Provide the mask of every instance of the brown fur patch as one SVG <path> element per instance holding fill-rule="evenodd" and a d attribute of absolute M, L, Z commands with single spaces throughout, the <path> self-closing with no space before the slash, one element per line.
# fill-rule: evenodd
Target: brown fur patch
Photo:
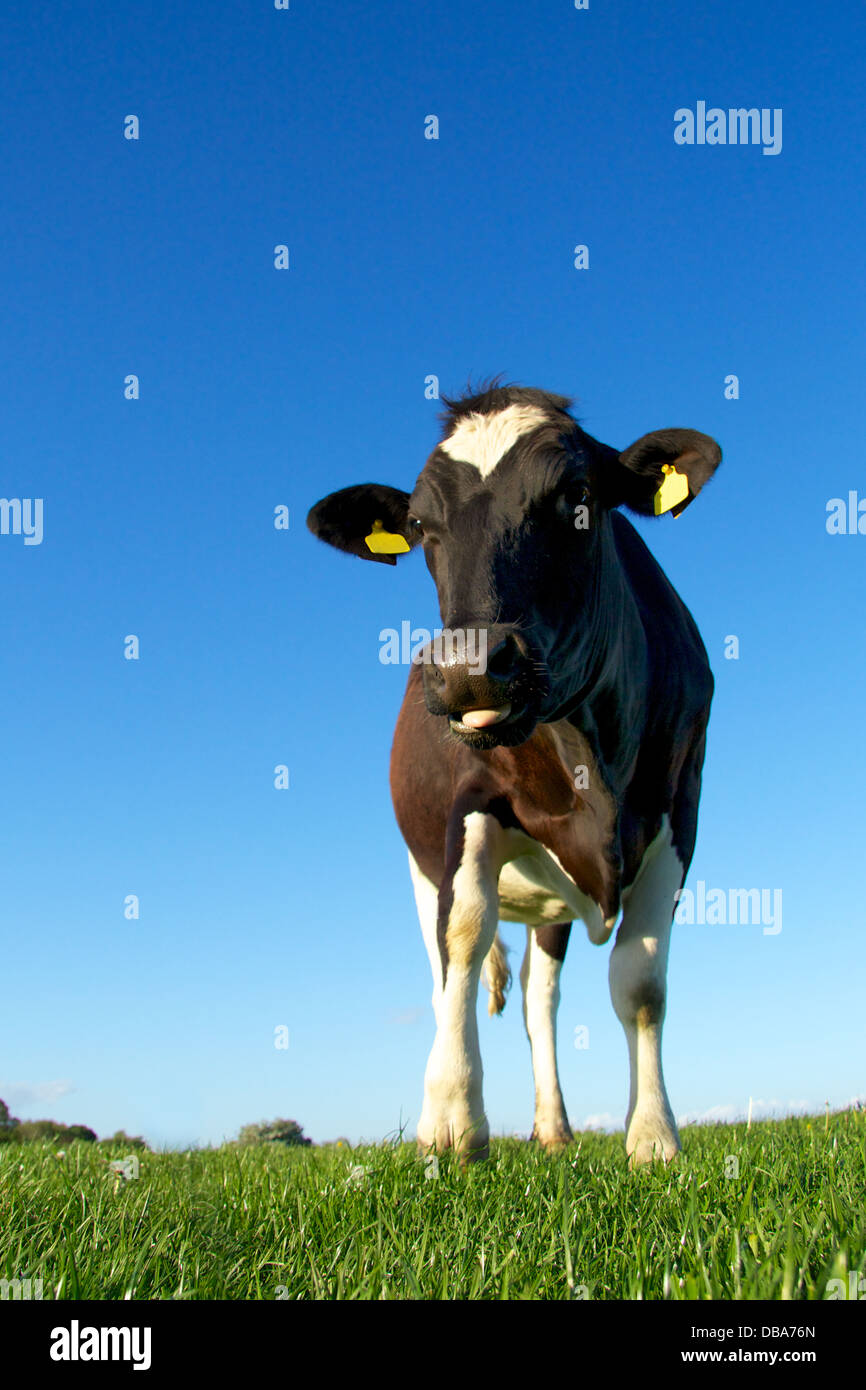
<path fill-rule="evenodd" d="M 539 947 L 552 959 L 560 962 L 564 961 L 571 931 L 572 923 L 568 923 L 544 926 L 535 929 L 535 939 Z"/>

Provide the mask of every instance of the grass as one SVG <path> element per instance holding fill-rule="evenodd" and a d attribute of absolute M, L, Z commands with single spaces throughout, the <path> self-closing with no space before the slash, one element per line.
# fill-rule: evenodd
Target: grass
<path fill-rule="evenodd" d="M 560 1154 L 546 1155 L 535 1145 L 512 1139 L 492 1140 L 490 1161 L 463 1171 L 447 1155 L 440 1158 L 438 1178 L 428 1178 L 412 1144 L 398 1143 L 356 1148 L 229 1147 L 142 1155 L 139 1180 L 127 1181 L 112 1174 L 107 1161 L 125 1154 L 77 1142 L 61 1158 L 51 1145 L 0 1145 L 0 1277 L 42 1278 L 45 1299 L 410 1299 L 825 1299 L 828 1280 L 866 1272 L 866 1112 L 853 1110 L 823 1117 L 684 1129 L 683 1152 L 673 1164 L 628 1172 L 622 1137 L 587 1133 Z"/>

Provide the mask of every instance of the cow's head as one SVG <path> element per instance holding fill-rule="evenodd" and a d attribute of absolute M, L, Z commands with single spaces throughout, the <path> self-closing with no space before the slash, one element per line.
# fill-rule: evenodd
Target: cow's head
<path fill-rule="evenodd" d="M 429 712 L 448 717 L 452 733 L 476 749 L 523 743 L 539 721 L 562 717 L 591 683 L 602 660 L 609 606 L 619 598 L 622 580 L 609 513 L 621 504 L 644 516 L 683 512 L 718 466 L 722 452 L 710 437 L 689 429 L 666 429 L 647 434 L 620 453 L 586 434 L 568 412 L 569 399 L 530 388 L 495 386 L 447 404 L 444 435 L 424 466 L 412 493 L 373 483 L 343 489 L 323 499 L 309 513 L 308 526 L 321 540 L 361 558 L 394 565 L 397 555 L 420 545 L 437 588 L 445 635 L 423 657 L 424 693 Z"/>

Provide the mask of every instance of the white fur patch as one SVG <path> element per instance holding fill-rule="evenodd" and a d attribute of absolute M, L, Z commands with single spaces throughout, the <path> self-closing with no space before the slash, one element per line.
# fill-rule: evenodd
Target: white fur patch
<path fill-rule="evenodd" d="M 495 468 L 500 460 L 521 436 L 549 421 L 549 415 L 538 406 L 513 404 L 498 412 L 489 414 L 473 413 L 463 418 L 452 433 L 438 446 L 451 457 L 473 465 L 486 478 Z"/>
<path fill-rule="evenodd" d="M 662 923 L 673 916 L 674 895 L 679 887 L 682 876 L 682 862 L 672 842 L 673 834 L 669 817 L 666 813 L 662 818 L 659 832 L 646 850 L 634 880 L 622 893 L 623 911 L 633 916 L 639 914 Z"/>
<path fill-rule="evenodd" d="M 445 984 L 438 997 L 437 1030 L 425 1073 L 425 1097 L 417 1133 L 422 1146 L 485 1149 L 489 1135 L 482 1099 L 482 1067 L 476 1013 L 479 980 L 482 962 L 478 955 L 479 942 L 485 956 L 495 940 L 497 919 L 496 882 L 506 834 L 493 816 L 474 811 L 465 817 L 463 854 L 452 881 L 453 901 L 446 931 L 448 966 Z M 418 906 L 428 920 L 432 917 L 430 897 L 420 878 L 413 875 L 422 895 Z"/>
<path fill-rule="evenodd" d="M 582 892 L 563 868 L 557 856 L 529 836 L 515 830 L 509 833 L 513 849 L 519 842 L 520 850 L 503 868 L 499 878 L 500 916 L 502 920 L 523 922 L 529 926 L 553 925 L 578 918 L 584 921 L 592 944 L 603 944 L 609 939 L 615 919 L 605 922 L 600 906 Z"/>
<path fill-rule="evenodd" d="M 413 884 L 419 920 L 433 978 L 433 996 L 432 1000 L 435 1016 L 438 1023 L 441 1000 L 443 988 L 441 959 L 437 935 L 438 907 L 438 890 L 434 884 L 424 876 L 410 851 L 409 857 L 410 871 Z"/>
<path fill-rule="evenodd" d="M 634 882 L 622 892 L 623 918 L 608 966 L 612 1001 L 625 1032 L 629 1050 L 630 1086 L 626 1147 L 633 1162 L 644 1162 L 656 1157 L 670 1159 L 680 1146 L 676 1126 L 664 1083 L 661 1056 L 662 1020 L 642 1017 L 641 998 L 664 997 L 669 946 L 675 898 L 682 876 L 682 863 L 672 843 L 672 829 L 668 816 L 663 817 L 660 831 L 644 855 Z"/>
<path fill-rule="evenodd" d="M 524 998 L 523 1008 L 525 1025 L 531 1046 L 536 1099 L 534 1131 L 537 1139 L 544 1143 L 562 1141 L 570 1136 L 557 1068 L 556 1047 L 556 1018 L 560 995 L 559 984 L 562 962 L 554 959 L 540 947 L 533 927 L 527 927 L 527 947 L 520 975 Z"/>

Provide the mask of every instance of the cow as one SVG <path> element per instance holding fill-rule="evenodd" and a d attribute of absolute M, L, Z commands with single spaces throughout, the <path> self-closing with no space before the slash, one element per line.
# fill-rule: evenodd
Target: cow
<path fill-rule="evenodd" d="M 674 1158 L 681 1143 L 663 1078 L 661 1051 L 669 942 L 675 905 L 693 855 L 713 677 L 694 619 L 620 507 L 641 516 L 682 515 L 720 464 L 722 450 L 711 437 L 687 428 L 649 432 L 620 453 L 583 431 L 566 396 L 495 381 L 444 402 L 443 433 L 411 491 L 364 483 L 332 493 L 311 509 L 307 525 L 320 540 L 365 560 L 395 565 L 398 557 L 420 546 L 435 584 L 444 630 L 413 659 L 393 741 L 390 774 L 393 805 L 408 851 L 416 904 L 432 971 L 435 1029 L 416 1140 L 421 1151 L 455 1150 L 463 1163 L 489 1155 L 476 1010 L 480 978 L 490 990 L 489 1013 L 501 1013 L 511 976 L 497 924 L 509 920 L 526 924 L 527 944 L 520 975 L 535 1084 L 534 1140 L 551 1150 L 573 1141 L 558 1075 L 555 1033 L 560 974 L 573 920 L 582 919 L 592 943 L 605 945 L 620 921 L 608 964 L 611 1000 L 625 1032 L 631 1073 L 625 1144 L 631 1165 Z"/>

